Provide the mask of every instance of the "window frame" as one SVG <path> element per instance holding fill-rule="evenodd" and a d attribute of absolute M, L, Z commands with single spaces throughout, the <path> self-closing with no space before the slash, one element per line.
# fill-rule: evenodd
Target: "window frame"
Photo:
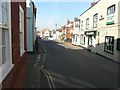
<path fill-rule="evenodd" d="M 105 36 L 104 51 L 109 53 L 114 54 L 114 36 Z M 113 41 L 110 41 L 111 38 Z M 112 49 L 110 50 L 110 49 Z M 107 40 L 108 39 L 108 40 Z M 110 41 L 110 42 L 109 42 Z M 111 43 L 112 42 L 112 43 Z"/>
<path fill-rule="evenodd" d="M 81 34 L 80 37 L 80 43 L 81 45 L 85 45 L 85 38 L 84 34 Z"/>
<path fill-rule="evenodd" d="M 107 8 L 107 20 L 106 25 L 114 25 L 115 24 L 114 20 L 115 22 L 115 16 L 114 15 L 116 11 L 116 4 L 114 4 L 110 6 Z"/>
<path fill-rule="evenodd" d="M 93 28 L 97 28 L 98 26 L 98 13 L 97 13 L 93 15 Z"/>
<path fill-rule="evenodd" d="M 21 5 L 19 5 L 19 22 L 20 34 L 19 32 L 20 38 L 20 56 L 21 56 L 25 53 L 24 44 L 24 11 Z"/>
<path fill-rule="evenodd" d="M 14 64 L 12 64 L 12 51 L 11 36 L 11 3 L 9 2 L 5 2 L 7 6 L 6 5 L 7 13 L 5 18 L 7 18 L 7 25 L 5 24 L 0 24 L 1 31 L 3 29 L 5 29 L 7 31 L 8 35 L 5 35 L 6 40 L 5 41 L 6 47 L 8 51 L 4 52 L 6 53 L 6 58 L 5 56 L 6 60 L 5 63 L 0 65 L 0 83 L 2 83 L 2 82 L 8 74 L 12 69 L 14 66 Z M 2 52 L 0 55 L 1 55 L 1 60 L 2 58 Z M 2 37 L 2 32 L 1 35 Z M 2 43 L 1 46 L 2 48 Z M 0 41 L 2 41 L 1 39 Z M 2 12 L 3 14 L 3 11 Z"/>
<path fill-rule="evenodd" d="M 75 21 L 75 27 L 81 28 L 80 27 L 80 19 L 79 19 Z"/>
<path fill-rule="evenodd" d="M 92 35 L 88 35 L 88 46 L 93 46 L 93 37 L 92 39 L 93 36 Z M 91 43 L 90 41 L 91 39 Z"/>
<path fill-rule="evenodd" d="M 83 29 L 83 21 L 81 21 L 81 32 Z"/>
<path fill-rule="evenodd" d="M 107 9 L 107 15 L 110 15 L 115 13 L 116 9 L 116 4 L 112 4 L 114 5 L 109 6 Z M 109 9 L 110 11 L 110 13 L 108 13 Z M 111 10 L 115 10 L 113 11 L 111 11 Z M 113 9 L 113 8 L 114 8 L 115 9 Z"/>
<path fill-rule="evenodd" d="M 87 18 L 86 21 L 86 28 L 88 31 L 89 27 L 89 18 Z"/>

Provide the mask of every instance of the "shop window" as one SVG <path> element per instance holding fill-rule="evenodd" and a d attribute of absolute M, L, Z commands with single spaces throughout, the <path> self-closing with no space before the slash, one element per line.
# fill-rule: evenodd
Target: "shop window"
<path fill-rule="evenodd" d="M 92 46 L 93 40 L 92 39 L 92 35 L 89 35 L 88 38 L 88 45 L 91 46 Z"/>
<path fill-rule="evenodd" d="M 114 50 L 114 37 L 112 36 L 105 36 L 105 40 L 104 51 L 109 53 L 113 54 Z"/>
<path fill-rule="evenodd" d="M 85 45 L 85 36 L 84 35 L 80 35 L 80 44 Z"/>
<path fill-rule="evenodd" d="M 77 43 L 77 33 L 75 36 L 76 41 Z"/>

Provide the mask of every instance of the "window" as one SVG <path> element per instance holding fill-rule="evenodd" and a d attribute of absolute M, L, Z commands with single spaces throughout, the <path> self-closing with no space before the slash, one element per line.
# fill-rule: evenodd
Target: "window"
<path fill-rule="evenodd" d="M 4 64 L 6 61 L 6 54 L 7 52 L 6 53 L 8 45 L 7 42 L 4 41 L 8 40 L 8 36 L 7 38 L 8 34 L 8 29 L 6 19 L 7 21 L 7 7 L 6 2 L 3 3 L 2 1 L 0 4 L 0 10 L 1 8 L 0 12 L 1 16 L 0 14 L 0 59 L 1 57 L 0 61 L 1 59 L 0 66 Z"/>
<path fill-rule="evenodd" d="M 79 27 L 80 29 L 80 20 L 79 19 L 75 21 L 75 27 Z"/>
<path fill-rule="evenodd" d="M 111 25 L 115 24 L 115 19 L 116 21 L 115 16 L 115 4 L 107 8 L 107 20 L 106 25 Z"/>
<path fill-rule="evenodd" d="M 19 13 L 19 17 L 20 27 L 20 56 L 22 56 L 25 51 L 24 48 L 24 12 L 21 6 L 19 6 L 19 11 L 20 9 Z"/>
<path fill-rule="evenodd" d="M 11 17 L 10 10 L 11 12 L 10 6 L 10 2 L 1 2 L 0 0 L 0 84 L 2 81 L 7 75 L 12 68 L 13 67 L 12 63 L 11 48 Z"/>
<path fill-rule="evenodd" d="M 86 21 L 86 29 L 89 29 L 89 18 L 87 18 Z"/>
<path fill-rule="evenodd" d="M 81 21 L 81 30 L 83 30 L 83 21 Z"/>
<path fill-rule="evenodd" d="M 82 33 L 82 35 L 80 35 L 80 44 L 85 45 L 85 37 Z"/>
<path fill-rule="evenodd" d="M 115 13 L 115 4 L 107 8 L 107 15 L 110 15 Z"/>
<path fill-rule="evenodd" d="M 106 36 L 105 38 L 105 42 L 104 51 L 108 52 L 113 54 L 114 48 L 114 37 L 112 36 Z"/>
<path fill-rule="evenodd" d="M 89 35 L 88 38 L 88 45 L 90 46 L 94 45 L 91 43 L 93 43 L 92 39 L 92 35 Z"/>
<path fill-rule="evenodd" d="M 77 43 L 77 34 L 75 35 L 76 41 Z"/>
<path fill-rule="evenodd" d="M 98 14 L 95 14 L 93 17 L 93 28 L 97 28 L 98 24 Z"/>

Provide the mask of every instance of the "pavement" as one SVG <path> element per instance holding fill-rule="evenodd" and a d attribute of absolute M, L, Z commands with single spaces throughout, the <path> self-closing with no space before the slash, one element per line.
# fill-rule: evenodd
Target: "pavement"
<path fill-rule="evenodd" d="M 45 54 L 41 44 L 39 42 L 38 49 L 36 49 L 34 53 L 27 53 L 27 59 L 28 57 L 27 63 L 27 67 L 28 65 L 27 71 L 24 78 L 22 85 L 22 88 L 50 88 L 47 77 L 46 76 L 44 72 L 40 69 L 42 65 L 42 60 L 39 60 L 44 58 L 39 58 L 45 55 L 43 54 Z"/>

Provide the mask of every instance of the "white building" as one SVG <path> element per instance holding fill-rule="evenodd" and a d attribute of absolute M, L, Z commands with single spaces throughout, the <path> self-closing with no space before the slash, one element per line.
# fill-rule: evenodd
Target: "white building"
<path fill-rule="evenodd" d="M 50 37 L 50 30 L 47 29 L 43 31 L 44 33 L 44 38 L 46 38 Z"/>
<path fill-rule="evenodd" d="M 119 59 L 120 51 L 120 0 L 99 0 L 96 4 L 92 6 L 80 15 L 80 45 L 90 50 L 106 57 L 118 62 L 120 58 Z"/>
<path fill-rule="evenodd" d="M 27 14 L 26 12 L 27 16 L 26 14 L 27 18 L 27 51 L 29 52 L 33 52 L 34 51 L 36 36 L 36 27 L 35 29 L 36 23 L 36 8 L 33 2 L 32 1 L 29 3 L 29 7 L 27 7 Z"/>
<path fill-rule="evenodd" d="M 61 37 L 63 33 L 62 34 L 62 30 L 60 30 L 56 32 L 57 36 L 57 39 L 60 40 L 61 40 Z"/>
<path fill-rule="evenodd" d="M 80 39 L 79 35 L 80 29 L 80 19 L 76 18 L 74 18 L 74 26 L 73 30 L 72 34 L 73 32 L 72 40 L 72 44 L 75 45 L 80 45 Z"/>

